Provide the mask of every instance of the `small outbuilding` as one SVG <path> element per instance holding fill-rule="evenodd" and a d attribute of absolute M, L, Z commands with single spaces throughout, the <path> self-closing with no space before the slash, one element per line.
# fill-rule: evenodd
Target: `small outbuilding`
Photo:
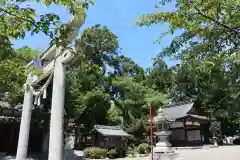
<path fill-rule="evenodd" d="M 113 126 L 99 125 L 95 125 L 91 131 L 90 133 L 91 139 L 91 144 L 93 147 L 110 148 L 115 148 L 116 146 L 120 146 L 125 145 L 129 137 L 131 137 L 131 135 L 126 132 L 119 126 Z"/>

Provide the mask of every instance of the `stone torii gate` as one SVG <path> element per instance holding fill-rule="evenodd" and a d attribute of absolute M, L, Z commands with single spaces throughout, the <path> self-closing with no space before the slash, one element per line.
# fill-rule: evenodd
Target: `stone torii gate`
<path fill-rule="evenodd" d="M 41 96 L 46 97 L 46 89 L 52 78 L 53 78 L 52 105 L 51 103 L 51 107 L 50 130 L 49 147 L 49 151 L 48 160 L 63 160 L 63 135 L 64 113 L 64 107 L 65 85 L 65 71 L 64 64 L 68 63 L 74 57 L 70 51 L 66 50 L 61 46 L 53 46 L 48 48 L 42 55 L 41 60 L 46 60 L 50 62 L 43 67 L 41 76 L 36 76 L 29 74 L 26 82 L 24 86 L 25 91 L 24 98 L 20 128 L 16 159 L 17 160 L 27 160 L 28 143 L 33 102 L 33 98 L 35 95 L 35 99 L 34 103 L 40 104 Z M 71 20 L 68 24 L 71 29 L 70 33 L 68 35 L 67 40 L 70 42 L 78 35 L 80 27 L 84 24 L 85 17 Z M 32 85 L 38 83 L 48 77 L 46 84 L 42 86 L 40 90 L 34 91 Z M 31 61 L 29 65 L 34 64 Z"/>

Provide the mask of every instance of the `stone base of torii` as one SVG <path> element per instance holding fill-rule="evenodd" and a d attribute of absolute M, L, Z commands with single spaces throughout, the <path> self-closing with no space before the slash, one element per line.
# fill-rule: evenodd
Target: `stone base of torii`
<path fill-rule="evenodd" d="M 56 56 L 52 59 L 53 63 L 51 70 L 53 73 L 53 79 L 52 102 L 51 110 L 50 125 L 49 148 L 48 155 L 48 160 L 63 160 L 63 141 L 64 119 L 64 107 L 65 85 L 65 71 L 64 62 L 69 62 L 69 56 L 66 56 L 62 47 L 60 46 L 53 49 L 54 45 L 53 47 L 49 49 L 50 51 L 44 54 L 52 54 Z M 16 160 L 26 160 L 27 158 L 28 143 L 30 127 L 32 110 L 33 104 L 33 97 L 37 93 L 33 93 L 31 84 L 34 80 L 33 76 L 30 73 L 24 87 L 25 91 L 24 98 L 22 113 L 20 128 L 18 144 L 17 151 Z M 72 30 L 69 34 L 68 39 L 70 43 L 78 34 L 79 29 L 83 24 L 86 17 L 72 20 L 69 24 Z M 40 103 L 40 91 L 38 97 Z M 43 70 L 44 72 L 44 67 Z"/>

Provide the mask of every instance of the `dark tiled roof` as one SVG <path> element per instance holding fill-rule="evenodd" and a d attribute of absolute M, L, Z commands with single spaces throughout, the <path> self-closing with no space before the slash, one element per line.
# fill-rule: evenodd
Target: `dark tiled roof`
<path fill-rule="evenodd" d="M 95 130 L 99 133 L 105 136 L 124 136 L 126 137 L 131 136 L 129 134 L 122 130 L 120 126 L 111 126 L 99 125 L 95 125 L 93 130 Z"/>
<path fill-rule="evenodd" d="M 189 103 L 189 104 L 176 105 L 167 107 L 163 109 L 163 110 L 166 115 L 168 120 L 171 120 L 181 118 L 187 116 L 189 111 L 192 109 L 193 105 L 193 103 Z"/>
<path fill-rule="evenodd" d="M 193 107 L 193 103 L 187 103 L 189 104 L 173 105 L 169 106 L 163 109 L 163 110 L 166 115 L 168 120 L 173 120 L 182 118 L 187 117 L 191 117 L 196 119 L 207 120 L 209 119 L 207 117 L 193 114 L 188 113 L 190 112 L 190 111 Z"/>

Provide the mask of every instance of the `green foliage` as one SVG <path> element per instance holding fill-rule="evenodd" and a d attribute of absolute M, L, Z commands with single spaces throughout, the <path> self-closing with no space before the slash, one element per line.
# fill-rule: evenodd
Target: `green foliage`
<path fill-rule="evenodd" d="M 140 19 L 138 25 L 142 26 L 146 25 L 149 26 L 153 24 L 164 22 L 169 23 L 170 29 L 169 33 L 172 33 L 178 29 L 184 29 L 183 33 L 175 38 L 171 43 L 169 47 L 167 47 L 161 52 L 159 56 L 173 56 L 177 58 L 182 58 L 188 53 L 192 55 L 201 56 L 205 56 L 210 54 L 214 54 L 225 53 L 232 54 L 238 51 L 239 39 L 239 21 L 236 19 L 239 19 L 239 8 L 240 4 L 239 2 L 220 0 L 221 1 L 212 0 L 208 0 L 184 1 L 178 0 L 175 5 L 176 11 L 174 12 L 156 12 L 151 14 L 143 15 Z"/>
<path fill-rule="evenodd" d="M 87 158 L 98 159 L 102 159 L 107 157 L 108 151 L 109 150 L 97 147 L 92 147 L 84 149 L 84 156 Z"/>
<path fill-rule="evenodd" d="M 116 158 L 117 154 L 117 151 L 114 149 L 112 149 L 107 152 L 108 157 L 112 159 Z"/>
<path fill-rule="evenodd" d="M 166 103 L 166 96 L 160 92 L 154 90 L 145 85 L 145 76 L 144 69 L 142 68 L 129 58 L 122 55 L 118 52 L 118 44 L 117 37 L 106 27 L 96 25 L 85 30 L 80 39 L 76 41 L 76 49 L 77 53 L 82 53 L 68 66 L 67 81 L 68 86 L 66 97 L 66 108 L 68 116 L 73 120 L 75 129 L 80 128 L 81 132 L 88 133 L 95 124 L 116 125 L 122 125 L 127 131 L 138 132 L 141 137 L 142 135 L 141 127 L 146 132 L 147 117 L 148 113 L 148 104 L 151 103 L 154 109 Z"/>
<path fill-rule="evenodd" d="M 24 60 L 22 61 L 26 63 L 27 63 L 34 59 L 35 58 L 39 56 L 40 56 L 40 51 L 37 50 L 33 50 L 32 48 L 25 46 L 24 47 L 16 49 L 15 48 L 17 58 Z"/>
<path fill-rule="evenodd" d="M 66 112 L 69 119 L 73 124 L 73 128 L 77 134 L 88 133 L 95 124 L 120 125 L 135 136 L 135 143 L 139 144 L 144 138 L 148 121 L 148 108 L 150 103 L 153 109 L 153 114 L 159 107 L 172 102 L 186 102 L 193 101 L 203 114 L 207 115 L 211 114 L 216 117 L 226 119 L 236 122 L 238 117 L 233 113 L 240 112 L 239 102 L 240 96 L 240 73 L 239 41 L 240 30 L 239 15 L 240 2 L 231 0 L 199 0 L 191 1 L 176 0 L 174 11 L 159 11 L 141 16 L 138 26 L 149 26 L 163 22 L 169 24 L 169 31 L 159 36 L 161 37 L 181 30 L 181 34 L 175 37 L 169 46 L 163 49 L 155 59 L 151 69 L 145 70 L 131 59 L 123 55 L 119 47 L 117 36 L 105 26 L 98 25 L 85 29 L 80 38 L 75 42 L 76 59 L 67 66 Z M 39 55 L 38 51 L 25 47 L 13 50 L 10 39 L 24 38 L 26 33 L 30 31 L 33 35 L 42 32 L 51 38 L 53 43 L 65 45 L 69 43 L 65 41 L 71 29 L 68 25 L 62 24 L 59 16 L 53 13 L 48 13 L 41 15 L 37 18 L 36 11 L 30 6 L 21 6 L 18 2 L 25 3 L 27 0 L 17 1 L 5 0 L 0 10 L 0 92 L 10 92 L 10 97 L 9 101 L 14 104 L 21 102 L 23 93 L 22 87 L 30 70 L 34 72 L 32 67 L 27 68 L 25 64 Z M 85 1 L 71 0 L 36 0 L 35 3 L 43 3 L 47 6 L 54 5 L 64 5 L 75 18 L 85 18 L 85 11 L 93 2 L 89 0 Z M 107 156 L 107 151 L 99 148 L 89 148 L 85 150 L 87 157 L 101 158 Z M 136 150 L 140 153 L 147 153 L 149 145 L 144 143 L 130 149 L 129 154 L 135 154 Z M 170 67 L 162 60 L 165 56 L 180 60 L 180 64 Z M 156 6 L 172 4 L 172 0 L 160 0 Z M 42 110 L 48 113 L 48 107 L 35 109 L 37 117 Z M 217 124 L 212 124 L 211 128 L 216 132 L 219 128 Z M 109 155 L 115 155 L 116 150 L 110 150 Z M 61 37 L 57 36 L 60 31 Z M 44 115 L 44 119 L 48 116 Z"/>
<path fill-rule="evenodd" d="M 96 65 L 101 66 L 104 71 L 106 70 L 106 67 L 104 63 L 110 64 L 113 59 L 117 54 L 116 50 L 118 49 L 119 45 L 117 40 L 117 36 L 110 31 L 106 26 L 102 27 L 99 25 L 95 25 L 95 26 L 85 29 L 80 39 L 76 41 L 76 47 L 77 53 L 82 53 L 84 54 L 84 58 Z"/>
<path fill-rule="evenodd" d="M 238 99 L 235 97 L 239 91 L 238 82 L 236 78 L 238 78 L 237 70 L 233 69 L 236 67 L 230 67 L 237 65 L 233 60 L 232 62 L 232 56 L 222 55 L 217 55 L 213 56 L 208 56 L 201 60 L 195 58 L 187 59 L 183 59 L 181 65 L 176 70 L 176 75 L 175 79 L 176 83 L 172 90 L 172 96 L 175 101 L 182 101 L 185 99 L 193 100 L 207 112 L 212 112 L 214 116 L 226 117 L 232 117 L 234 112 L 238 112 L 239 110 Z"/>
<path fill-rule="evenodd" d="M 75 50 L 77 54 L 75 60 L 67 66 L 66 114 L 73 124 L 73 129 L 77 132 L 88 133 L 95 124 L 120 125 L 135 136 L 138 141 L 144 138 L 148 117 L 148 108 L 150 103 L 154 113 L 159 107 L 172 102 L 186 102 L 193 101 L 203 114 L 208 115 L 210 111 L 214 117 L 228 118 L 236 122 L 238 117 L 232 114 L 240 111 L 239 103 L 240 95 L 239 83 L 240 74 L 239 39 L 240 32 L 239 13 L 240 3 L 232 0 L 227 1 L 205 0 L 188 1 L 176 0 L 174 11 L 159 11 L 141 16 L 138 26 L 149 26 L 163 22 L 169 24 L 169 32 L 163 33 L 159 37 L 181 30 L 181 34 L 175 37 L 169 46 L 163 49 L 155 59 L 151 69 L 145 70 L 131 59 L 123 55 L 119 47 L 117 36 L 105 26 L 98 25 L 85 29 L 80 38 L 76 42 Z M 0 9 L 0 58 L 0 92 L 11 92 L 11 102 L 16 103 L 20 101 L 26 76 L 29 71 L 34 69 L 25 67 L 26 62 L 37 56 L 38 52 L 28 47 L 12 50 L 10 39 L 24 38 L 27 31 L 36 34 L 42 32 L 51 38 L 53 43 L 61 43 L 65 45 L 65 40 L 71 28 L 62 24 L 59 16 L 52 13 L 44 14 L 37 18 L 36 11 L 29 6 L 21 7 L 17 1 L 6 0 L 4 4 Z M 84 18 L 85 11 L 93 1 L 61 0 L 37 0 L 36 3 L 44 3 L 47 7 L 53 4 L 66 6 L 69 12 L 76 18 Z M 170 67 L 162 60 L 165 56 L 180 60 L 180 64 Z M 173 4 L 171 0 L 160 0 L 156 6 L 162 5 Z M 138 147 L 143 153 L 144 144 Z M 61 38 L 56 34 L 61 32 Z"/>
<path fill-rule="evenodd" d="M 149 150 L 149 145 L 147 143 L 143 143 L 139 145 L 137 149 L 139 154 L 147 154 Z"/>
<path fill-rule="evenodd" d="M 72 118 L 76 125 L 83 124 L 83 132 L 88 132 L 96 123 L 100 124 L 104 124 L 108 123 L 110 117 L 107 116 L 111 105 L 111 96 L 109 91 L 110 83 L 111 79 L 105 75 L 106 65 L 111 59 L 111 57 L 116 55 L 116 50 L 118 46 L 118 43 L 116 39 L 116 36 L 105 27 L 101 27 L 99 25 L 86 29 L 82 35 L 80 40 L 77 40 L 76 47 L 77 53 L 82 53 L 74 62 L 70 64 L 68 74 L 67 72 L 68 93 L 66 99 L 66 104 L 68 112 L 68 115 Z M 101 43 L 103 39 L 104 43 Z"/>
<path fill-rule="evenodd" d="M 213 135 L 220 134 L 221 132 L 221 123 L 217 122 L 218 121 L 215 121 L 211 122 L 210 128 L 209 128 Z"/>
<path fill-rule="evenodd" d="M 107 119 L 109 120 L 109 124 L 113 125 L 117 125 L 121 124 L 122 120 L 118 111 L 118 109 L 114 102 L 114 101 L 111 100 L 111 105 L 107 113 Z"/>
<path fill-rule="evenodd" d="M 124 143 L 123 145 L 119 146 L 118 145 L 115 149 L 117 153 L 116 157 L 117 155 L 117 158 L 122 158 L 126 157 L 127 152 L 127 148 Z"/>
<path fill-rule="evenodd" d="M 8 58 L 14 55 L 14 50 L 11 45 L 11 43 L 8 37 L 6 36 L 4 36 L 0 35 L 0 60 L 3 60 Z"/>
<path fill-rule="evenodd" d="M 39 52 L 35 50 L 33 50 L 27 47 L 23 47 L 10 52 L 5 52 L 7 57 L 3 56 L 2 56 L 0 60 L 0 93 L 9 92 L 10 96 L 8 100 L 10 103 L 15 104 L 20 103 L 22 102 L 23 92 L 23 84 L 25 83 L 27 75 L 30 71 L 34 71 L 34 67 L 27 67 L 26 64 L 29 60 L 32 57 L 38 54 Z"/>
<path fill-rule="evenodd" d="M 0 11 L 0 36 L 3 36 L 16 39 L 24 38 L 27 32 L 31 32 L 32 35 L 41 32 L 48 36 L 56 43 L 60 42 L 64 42 L 66 37 L 58 37 L 57 33 L 60 31 L 68 32 L 69 31 L 63 28 L 66 26 L 61 24 L 61 21 L 59 16 L 53 13 L 47 13 L 41 15 L 36 15 L 36 11 L 28 5 L 19 5 L 24 4 L 28 0 L 15 1 L 9 0 L 5 0 L 3 5 L 1 6 Z M 35 3 L 42 3 L 48 6 L 52 4 L 66 6 L 69 13 L 73 15 L 75 19 L 76 18 L 85 18 L 85 9 L 88 9 L 89 5 L 94 3 L 90 0 L 85 1 L 73 0 L 36 0 Z M 35 17 L 40 16 L 39 20 Z"/>
<path fill-rule="evenodd" d="M 131 59 L 122 55 L 121 55 L 119 56 L 118 56 L 114 59 L 111 61 L 110 65 L 113 66 L 114 70 L 114 73 L 109 73 L 117 76 L 122 76 L 133 77 L 136 81 L 140 82 L 144 80 L 145 80 L 145 76 L 144 69 L 137 64 Z"/>
<path fill-rule="evenodd" d="M 127 150 L 127 154 L 130 156 L 136 156 L 137 152 L 137 147 L 133 146 L 128 146 Z"/>
<path fill-rule="evenodd" d="M 169 92 L 169 88 L 174 84 L 175 80 L 175 74 L 173 73 L 173 69 L 168 67 L 166 63 L 161 59 L 155 59 L 153 66 L 153 68 L 148 70 L 149 74 L 147 75 L 147 79 L 146 81 L 148 86 L 158 91 L 163 92 L 167 94 Z"/>
<path fill-rule="evenodd" d="M 239 54 L 240 34 L 239 29 L 240 25 L 238 19 L 240 18 L 239 11 L 240 3 L 232 1 L 201 0 L 191 1 L 185 1 L 177 0 L 175 3 L 170 0 L 160 0 L 156 7 L 164 5 L 175 5 L 175 11 L 159 11 L 141 16 L 140 20 L 137 24 L 140 26 L 150 26 L 153 24 L 158 24 L 163 22 L 169 24 L 169 32 L 163 33 L 158 41 L 160 43 L 163 36 L 174 33 L 180 29 L 181 34 L 173 39 L 170 45 L 162 50 L 154 61 L 154 65 L 147 78 L 147 84 L 156 90 L 167 92 L 171 101 L 182 102 L 194 101 L 197 106 L 202 108 L 202 113 L 212 112 L 214 116 L 228 118 L 232 118 L 234 112 L 240 112 L 238 97 L 240 92 L 238 82 L 239 76 L 238 71 L 239 59 L 238 52 Z M 165 56 L 180 60 L 180 64 L 172 67 L 167 67 L 161 59 Z"/>
<path fill-rule="evenodd" d="M 142 124 L 146 125 L 147 123 L 148 108 L 148 104 L 151 104 L 153 108 L 157 108 L 162 105 L 166 103 L 165 95 L 155 91 L 154 90 L 135 81 L 134 80 L 133 78 L 129 77 L 116 77 L 114 81 L 112 82 L 113 86 L 113 91 L 116 96 L 115 105 L 117 106 L 118 110 L 118 115 L 122 117 L 122 125 L 126 128 L 128 128 L 128 131 L 135 132 L 142 126 Z"/>

